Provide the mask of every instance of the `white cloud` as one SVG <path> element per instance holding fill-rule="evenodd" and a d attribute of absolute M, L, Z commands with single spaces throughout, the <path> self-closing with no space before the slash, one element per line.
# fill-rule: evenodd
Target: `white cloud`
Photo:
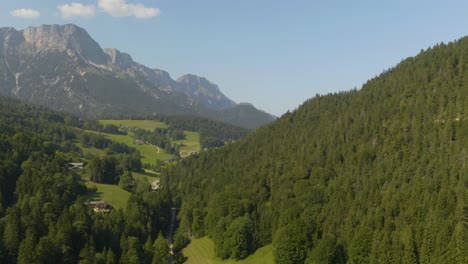
<path fill-rule="evenodd" d="M 96 13 L 96 9 L 94 5 L 84 5 L 80 3 L 70 3 L 72 4 L 68 4 L 62 5 L 57 7 L 59 10 L 63 19 L 69 19 L 75 17 L 83 17 L 87 18 L 94 17 Z"/>
<path fill-rule="evenodd" d="M 142 4 L 129 4 L 124 0 L 98 0 L 99 7 L 109 14 L 114 17 L 121 17 L 134 16 L 140 19 L 146 19 L 158 16 L 160 13 L 160 9 L 150 7 L 146 7 Z"/>
<path fill-rule="evenodd" d="M 40 12 L 32 9 L 27 9 L 23 8 L 21 9 L 17 9 L 11 12 L 11 15 L 15 17 L 17 17 L 29 19 L 36 19 L 40 17 Z"/>

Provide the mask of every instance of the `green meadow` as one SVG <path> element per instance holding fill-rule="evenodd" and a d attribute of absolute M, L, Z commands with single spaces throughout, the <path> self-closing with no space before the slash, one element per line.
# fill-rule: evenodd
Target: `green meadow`
<path fill-rule="evenodd" d="M 131 193 L 122 189 L 117 185 L 105 184 L 90 182 L 86 182 L 87 187 L 97 187 L 97 192 L 93 194 L 89 194 L 85 199 L 94 200 L 103 200 L 112 205 L 116 209 L 120 208 L 124 210 L 126 209 L 127 203 Z"/>
<path fill-rule="evenodd" d="M 141 159 L 142 163 L 147 163 L 154 164 L 157 159 L 169 158 L 171 155 L 164 152 L 164 150 L 158 147 L 153 145 L 147 144 L 140 145 L 134 144 L 135 138 L 134 140 L 133 135 L 130 131 L 128 135 L 119 135 L 104 133 L 99 133 L 102 135 L 114 141 L 125 144 L 131 147 L 135 147 L 139 151 L 141 155 Z"/>
<path fill-rule="evenodd" d="M 86 196 L 86 200 L 103 200 L 110 204 L 117 209 L 121 208 L 125 210 L 127 203 L 129 196 L 130 198 L 131 193 L 122 189 L 117 185 L 96 183 L 89 181 L 85 183 L 87 187 L 97 187 L 97 192 L 93 194 Z M 148 187 L 154 180 L 158 179 L 157 174 L 149 170 L 146 170 L 141 172 L 131 172 L 134 178 L 143 182 L 146 181 L 148 182 Z"/>
<path fill-rule="evenodd" d="M 193 239 L 191 243 L 183 250 L 183 254 L 188 258 L 185 264 L 270 264 L 274 263 L 273 253 L 271 245 L 266 246 L 259 249 L 252 255 L 245 259 L 240 261 L 236 261 L 231 259 L 227 260 L 221 260 L 215 256 L 214 248 L 214 244 L 212 240 L 208 237 L 204 237 L 199 239 Z"/>
<path fill-rule="evenodd" d="M 112 134 L 100 133 L 112 140 L 134 147 L 139 150 L 142 156 L 142 163 L 154 163 L 157 159 L 161 159 L 170 157 L 169 154 L 164 153 L 164 150 L 160 149 L 159 152 L 157 147 L 150 145 L 138 145 L 134 144 L 135 138 L 134 139 L 133 134 L 130 130 L 127 135 L 116 135 Z M 109 124 L 113 124 L 119 126 L 123 126 L 134 127 L 148 130 L 152 131 L 156 128 L 167 128 L 166 123 L 150 120 L 100 120 L 100 123 L 104 125 Z M 186 134 L 186 139 L 173 141 L 173 143 L 183 145 L 180 149 L 181 152 L 194 151 L 200 151 L 200 137 L 198 132 L 184 131 L 185 136 Z"/>
<path fill-rule="evenodd" d="M 152 131 L 156 128 L 166 128 L 168 127 L 165 123 L 157 121 L 151 120 L 100 120 L 100 123 L 104 125 L 109 124 L 113 124 L 118 126 L 122 126 L 135 127 Z"/>
<path fill-rule="evenodd" d="M 180 148 L 180 151 L 184 152 L 191 151 L 200 151 L 200 137 L 198 132 L 184 131 L 185 136 L 186 134 L 186 139 L 182 140 L 175 141 L 175 143 L 184 145 Z"/>
<path fill-rule="evenodd" d="M 157 175 L 156 173 L 146 169 L 147 170 L 145 170 L 141 172 L 132 172 L 132 174 L 135 179 L 146 180 L 150 183 L 151 183 L 158 179 Z"/>

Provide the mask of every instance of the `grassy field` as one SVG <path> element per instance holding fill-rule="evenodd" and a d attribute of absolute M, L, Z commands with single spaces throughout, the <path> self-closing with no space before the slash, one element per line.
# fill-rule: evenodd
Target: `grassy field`
<path fill-rule="evenodd" d="M 273 253 L 271 245 L 266 246 L 259 249 L 252 255 L 245 259 L 241 261 L 229 260 L 222 260 L 216 257 L 215 257 L 213 241 L 209 237 L 205 237 L 200 239 L 195 239 L 183 250 L 183 254 L 188 257 L 187 264 L 270 264 L 274 263 Z"/>
<path fill-rule="evenodd" d="M 195 151 L 199 152 L 200 150 L 200 140 L 199 133 L 195 132 L 185 131 L 184 132 L 186 135 L 186 139 L 182 140 L 174 141 L 178 144 L 183 144 L 184 146 L 180 148 L 180 151 L 183 152 L 191 151 Z"/>
<path fill-rule="evenodd" d="M 106 155 L 106 152 L 104 150 L 91 147 L 84 147 L 82 143 L 76 143 L 77 146 L 82 150 L 84 155 L 87 156 L 87 155 L 98 156 L 102 156 Z"/>
<path fill-rule="evenodd" d="M 147 163 L 154 164 L 156 161 L 156 159 L 168 158 L 172 156 L 164 152 L 164 150 L 157 147 L 149 144 L 139 145 L 134 144 L 135 139 L 131 136 L 131 132 L 129 135 L 119 135 L 104 133 L 99 133 L 102 135 L 112 140 L 120 143 L 124 143 L 131 147 L 135 147 L 136 149 L 140 151 L 142 163 Z"/>
<path fill-rule="evenodd" d="M 137 148 L 140 152 L 142 156 L 142 163 L 154 163 L 157 159 L 161 159 L 170 157 L 170 155 L 165 153 L 162 149 L 157 152 L 157 147 L 150 145 L 135 145 L 134 142 L 133 133 L 129 131 L 127 135 L 117 135 L 104 133 L 100 133 L 113 140 Z M 152 131 L 155 128 L 165 128 L 168 126 L 164 123 L 151 120 L 100 120 L 101 124 L 113 124 L 118 126 L 122 125 L 123 126 L 135 127 Z M 186 139 L 182 140 L 173 141 L 173 143 L 182 144 L 180 151 L 184 152 L 191 151 L 200 151 L 200 140 L 199 133 L 195 132 L 187 131 L 183 131 L 186 135 Z"/>
<path fill-rule="evenodd" d="M 143 129 L 149 130 L 152 131 L 156 128 L 167 128 L 167 126 L 165 123 L 152 120 L 100 120 L 100 123 L 104 125 L 109 124 L 113 124 L 119 126 L 137 127 Z"/>
<path fill-rule="evenodd" d="M 94 194 L 91 194 L 85 197 L 86 199 L 93 200 L 103 200 L 112 205 L 115 209 L 121 208 L 125 210 L 128 200 L 130 196 L 130 192 L 125 191 L 118 186 L 117 185 L 103 184 L 91 182 L 87 182 L 85 186 L 90 187 L 96 186 L 98 191 Z"/>
<path fill-rule="evenodd" d="M 144 172 L 132 172 L 133 177 L 137 179 L 145 179 L 150 183 L 154 182 L 157 178 L 158 180 L 157 174 L 149 170 L 145 170 Z"/>
<path fill-rule="evenodd" d="M 127 203 L 129 196 L 130 198 L 131 193 L 122 189 L 117 185 L 106 184 L 96 183 L 89 181 L 85 183 L 87 187 L 91 187 L 95 186 L 97 188 L 97 192 L 93 194 L 87 195 L 85 198 L 89 200 L 103 200 L 112 205 L 115 209 L 121 208 L 125 210 Z M 148 182 L 148 186 L 154 181 L 158 178 L 156 173 L 149 170 L 146 170 L 141 172 L 132 172 L 133 177 L 136 179 L 143 180 Z"/>

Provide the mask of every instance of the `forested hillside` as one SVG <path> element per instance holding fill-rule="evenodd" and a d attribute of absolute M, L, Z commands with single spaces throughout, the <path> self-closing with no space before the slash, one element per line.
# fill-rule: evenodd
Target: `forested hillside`
<path fill-rule="evenodd" d="M 0 263 L 162 263 L 169 263 L 169 243 L 162 237 L 168 235 L 170 228 L 170 202 L 168 188 L 162 188 L 156 192 L 151 192 L 147 181 L 143 184 L 131 183 L 131 189 L 128 181 L 133 181 L 132 171 L 138 170 L 141 163 L 135 149 L 112 141 L 98 135 L 84 133 L 78 127 L 86 126 L 89 128 L 94 122 L 83 122 L 70 115 L 61 114 L 6 98 L 0 96 Z M 117 183 L 123 188 L 132 192 L 125 210 L 112 210 L 108 212 L 95 212 L 83 197 L 93 191 L 85 186 L 82 171 L 68 168 L 70 162 L 83 161 L 84 157 L 77 143 L 107 150 L 107 155 L 103 157 L 94 157 L 89 163 L 94 165 L 90 173 L 93 181 Z M 179 256 L 176 251 L 174 257 L 175 263 L 180 263 Z"/>
<path fill-rule="evenodd" d="M 184 160 L 180 166 L 171 167 L 167 172 L 173 199 L 181 208 L 179 215 L 180 222 L 177 237 L 201 237 L 207 235 L 213 239 L 218 257 L 243 259 L 259 247 L 272 243 L 276 262 L 283 263 L 468 263 L 468 37 L 452 43 L 436 45 L 413 58 L 409 58 L 363 85 L 362 89 L 315 97 L 307 101 L 294 112 L 285 114 L 277 121 L 252 133 L 245 139 L 220 149 L 202 153 L 197 157 Z"/>

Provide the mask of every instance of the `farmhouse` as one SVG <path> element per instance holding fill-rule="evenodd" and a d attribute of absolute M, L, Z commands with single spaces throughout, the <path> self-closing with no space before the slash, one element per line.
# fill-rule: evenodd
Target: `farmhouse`
<path fill-rule="evenodd" d="M 160 189 L 162 186 L 160 185 L 160 181 L 159 179 L 151 183 L 151 189 L 152 191 L 156 191 Z"/>
<path fill-rule="evenodd" d="M 165 158 L 161 160 L 166 163 L 171 162 L 175 161 L 174 160 L 174 158 L 173 157 L 169 158 Z"/>
<path fill-rule="evenodd" d="M 135 140 L 134 144 L 138 145 L 142 145 L 145 144 L 145 141 L 141 140 Z"/>
<path fill-rule="evenodd" d="M 79 169 L 79 170 L 83 169 L 83 167 L 84 163 L 68 163 L 68 168 L 71 169 Z"/>
<path fill-rule="evenodd" d="M 91 201 L 89 204 L 89 205 L 93 210 L 95 212 L 109 212 L 112 208 L 112 206 L 106 202 L 102 200 L 100 201 Z"/>

